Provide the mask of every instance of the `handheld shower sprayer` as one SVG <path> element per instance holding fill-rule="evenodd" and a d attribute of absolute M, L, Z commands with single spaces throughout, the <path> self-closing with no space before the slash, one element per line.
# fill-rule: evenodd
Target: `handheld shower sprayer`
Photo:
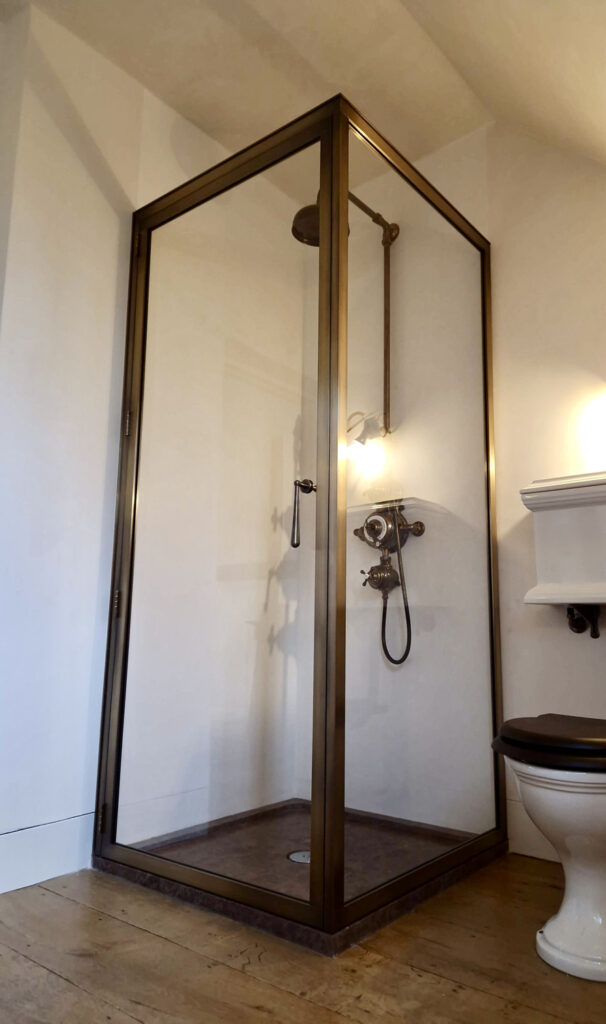
<path fill-rule="evenodd" d="M 391 664 L 398 665 L 403 664 L 409 656 L 412 638 L 411 620 L 405 580 L 402 556 L 402 548 L 411 534 L 417 537 L 422 536 L 425 530 L 424 524 L 420 520 L 410 524 L 403 515 L 404 507 L 400 500 L 388 502 L 368 515 L 363 525 L 354 530 L 354 534 L 375 549 L 380 550 L 380 562 L 366 571 L 360 570 L 364 577 L 363 586 L 369 585 L 381 593 L 383 603 L 381 629 L 382 648 L 385 656 Z M 389 651 L 386 638 L 387 610 L 389 594 L 399 586 L 402 592 L 407 637 L 404 652 L 400 658 L 394 658 Z M 398 571 L 392 566 L 392 555 L 395 551 L 397 557 Z"/>

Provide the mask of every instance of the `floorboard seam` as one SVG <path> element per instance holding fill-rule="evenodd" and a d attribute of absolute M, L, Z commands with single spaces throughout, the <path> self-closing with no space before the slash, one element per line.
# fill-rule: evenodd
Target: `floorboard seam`
<path fill-rule="evenodd" d="M 295 999 L 305 1002 L 313 1008 L 319 1008 L 326 1009 L 348 1021 L 356 1021 L 356 1019 L 330 1006 L 294 992 L 290 989 L 281 987 L 270 981 L 258 977 L 250 972 L 246 971 L 234 966 L 227 961 L 218 959 L 210 954 L 201 952 L 183 944 L 170 937 L 162 935 L 147 928 L 132 923 L 124 918 L 115 915 L 74 898 L 57 892 L 39 883 L 39 887 L 52 894 L 102 915 L 109 919 L 118 921 L 143 933 L 170 943 L 176 947 L 203 958 L 216 965 L 224 967 L 236 973 L 245 975 L 266 986 L 282 994 L 286 994 Z M 241 927 L 252 928 L 252 926 L 245 925 Z M 277 939 L 276 941 L 289 941 Z"/>
<path fill-rule="evenodd" d="M 139 1024 L 145 1024 L 145 1021 L 133 1016 L 121 1007 L 109 1001 L 102 996 L 91 992 L 87 989 L 45 964 L 40 962 L 34 957 L 23 952 L 23 951 L 12 946 L 4 939 L 0 943 L 0 944 L 17 955 L 64 982 L 78 991 L 90 997 L 92 1001 L 112 1009 L 120 1013 Z"/>
<path fill-rule="evenodd" d="M 459 920 L 454 920 L 443 913 L 434 913 L 423 906 L 421 906 L 423 919 L 430 918 L 432 922 L 442 923 L 451 927 L 459 929 L 471 934 L 476 933 L 483 935 L 494 935 L 494 926 L 489 924 L 485 925 L 477 925 L 471 926 L 466 924 L 462 924 Z M 557 908 L 546 912 L 544 916 L 538 914 L 536 928 L 540 928 L 548 917 L 555 913 Z M 411 915 L 404 915 L 385 927 L 385 930 L 392 929 L 397 933 L 397 927 L 400 921 L 404 920 Z M 368 940 L 361 940 L 362 943 L 366 941 L 372 941 L 373 936 L 369 936 Z M 416 907 L 409 913 L 415 915 Z"/>
<path fill-rule="evenodd" d="M 419 968 L 416 964 L 394 958 L 388 953 L 378 951 L 368 944 L 366 939 L 360 943 L 360 947 L 369 952 L 395 964 L 404 964 L 415 972 L 431 975 L 451 984 L 455 984 L 472 991 L 498 999 L 506 1006 L 523 1008 L 536 1013 L 540 1013 L 564 1024 L 587 1024 L 587 1021 L 572 1019 L 568 1016 L 564 1018 L 550 1011 L 527 1004 L 523 999 L 517 999 L 500 995 L 485 988 L 481 988 L 467 982 L 460 982 L 459 980 L 429 969 L 425 967 Z"/>
<path fill-rule="evenodd" d="M 250 972 L 234 966 L 225 960 L 221 960 L 209 953 L 202 953 L 171 938 L 136 924 L 70 896 L 58 893 L 41 884 L 40 887 L 52 893 L 114 920 L 120 921 L 144 933 L 168 942 L 179 948 L 198 955 L 215 964 L 226 967 L 230 970 L 253 978 L 260 983 L 281 993 L 286 993 L 294 998 L 299 999 L 314 1007 L 320 1007 L 338 1015 L 349 1022 L 358 1020 L 345 1012 L 320 1001 L 299 994 L 288 988 L 281 987 Z M 587 1022 L 572 1020 L 568 1017 L 563 1018 L 550 1012 L 529 1005 L 522 1000 L 506 997 L 468 983 L 464 983 L 435 971 L 406 962 L 405 966 L 412 970 L 417 974 L 430 976 L 479 994 L 497 999 L 504 1007 L 508 1006 L 513 1007 L 518 1006 L 533 1012 L 540 1012 L 558 1022 L 565 1024 L 585 1024 Z M 402 966 L 402 962 L 387 954 L 376 950 L 363 941 L 351 947 L 364 950 L 386 962 Z"/>

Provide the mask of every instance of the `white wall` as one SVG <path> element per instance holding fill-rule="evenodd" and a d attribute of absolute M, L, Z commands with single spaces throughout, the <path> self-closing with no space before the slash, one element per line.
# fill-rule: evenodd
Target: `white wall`
<path fill-rule="evenodd" d="M 564 608 L 523 606 L 523 595 L 536 581 L 531 514 L 522 507 L 518 491 L 533 479 L 606 469 L 606 346 L 603 339 L 606 310 L 603 269 L 606 264 L 606 170 L 596 163 L 567 155 L 505 126 L 493 125 L 465 138 L 418 163 L 420 168 L 492 241 L 496 466 L 504 699 L 506 718 L 550 712 L 606 717 L 606 690 L 604 686 L 604 636 L 598 640 L 568 632 Z M 508 807 L 512 850 L 551 858 L 554 852 L 529 821 L 509 780 Z"/>
<path fill-rule="evenodd" d="M 0 346 L 0 476 L 3 482 L 0 669 L 0 888 L 11 888 L 84 866 L 90 858 L 114 518 L 131 212 L 149 198 L 174 186 L 217 159 L 219 148 L 105 59 L 34 9 L 20 69 L 23 85 L 16 150 Z M 6 30 L 17 35 L 22 25 L 10 22 Z"/>

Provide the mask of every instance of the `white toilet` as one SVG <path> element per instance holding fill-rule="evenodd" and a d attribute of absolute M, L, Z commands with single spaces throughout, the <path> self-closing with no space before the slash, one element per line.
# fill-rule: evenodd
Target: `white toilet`
<path fill-rule="evenodd" d="M 595 981 L 606 981 L 606 720 L 551 714 L 545 714 L 538 717 L 513 719 L 504 722 L 492 745 L 495 750 L 504 755 L 515 776 L 521 800 L 529 816 L 554 847 L 561 860 L 565 875 L 565 893 L 559 910 L 536 934 L 537 953 L 551 966 L 576 976 Z"/>

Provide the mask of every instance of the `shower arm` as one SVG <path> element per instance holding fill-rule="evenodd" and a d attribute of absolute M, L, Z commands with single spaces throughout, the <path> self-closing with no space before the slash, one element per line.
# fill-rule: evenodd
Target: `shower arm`
<path fill-rule="evenodd" d="M 351 192 L 348 192 L 348 199 L 363 212 L 376 224 L 382 228 L 382 241 L 384 257 L 383 261 L 384 271 L 384 316 L 383 349 L 383 425 L 385 434 L 391 433 L 390 408 L 391 347 L 390 340 L 391 323 L 390 280 L 390 247 L 399 235 L 399 226 L 394 223 L 390 223 L 379 213 L 375 211 Z"/>

